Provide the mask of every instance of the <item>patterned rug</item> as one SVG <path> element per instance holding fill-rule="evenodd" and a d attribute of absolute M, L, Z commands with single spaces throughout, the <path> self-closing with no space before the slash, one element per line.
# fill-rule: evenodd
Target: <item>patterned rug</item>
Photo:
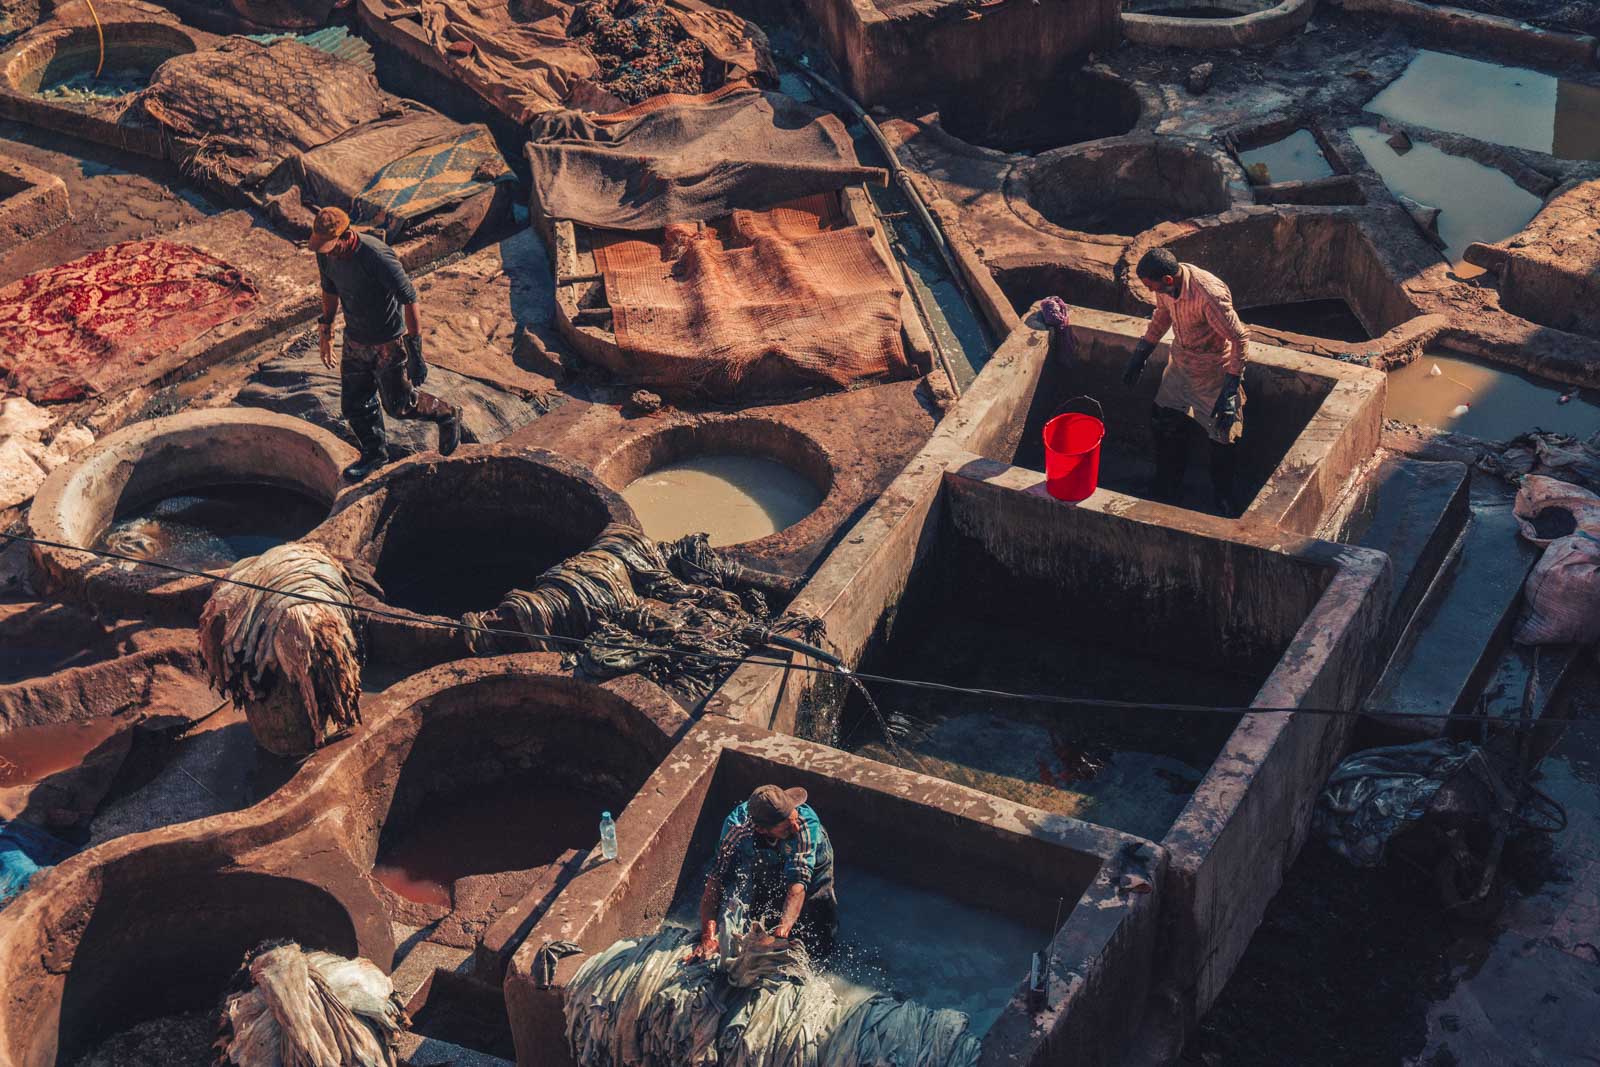
<path fill-rule="evenodd" d="M 479 193 L 485 184 L 513 178 L 488 128 L 474 125 L 451 141 L 414 152 L 388 164 L 356 198 L 353 216 L 358 222 L 389 225 L 391 240 L 395 234 L 394 222 L 405 224 L 440 207 Z"/>
<path fill-rule="evenodd" d="M 118 244 L 68 263 L 31 274 L 0 290 L 0 395 L 21 394 L 36 403 L 69 402 L 106 391 L 136 370 L 254 307 L 259 293 L 241 271 L 192 247 L 158 239 Z"/>

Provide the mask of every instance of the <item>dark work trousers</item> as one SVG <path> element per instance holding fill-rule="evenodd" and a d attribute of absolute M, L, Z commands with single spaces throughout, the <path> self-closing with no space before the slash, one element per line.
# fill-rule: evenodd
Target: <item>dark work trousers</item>
<path fill-rule="evenodd" d="M 1182 486 L 1193 438 L 1192 422 L 1184 412 L 1153 404 L 1151 409 L 1152 433 L 1155 456 L 1155 477 L 1151 493 L 1155 499 L 1166 502 L 1176 502 L 1182 497 Z M 1219 500 L 1232 501 L 1237 462 L 1237 443 L 1222 443 L 1205 438 L 1209 447 L 1210 474 L 1213 490 Z"/>
<path fill-rule="evenodd" d="M 416 390 L 407 375 L 407 359 L 403 345 L 398 339 L 372 346 L 347 339 L 343 343 L 340 367 L 342 413 L 358 440 L 364 457 L 386 454 L 387 443 L 383 413 L 402 419 L 422 419 L 442 424 L 453 416 L 453 407 L 433 394 Z"/>

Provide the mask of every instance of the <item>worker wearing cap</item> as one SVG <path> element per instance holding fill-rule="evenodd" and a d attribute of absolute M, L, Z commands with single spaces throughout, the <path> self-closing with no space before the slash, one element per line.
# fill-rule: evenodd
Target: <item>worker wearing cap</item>
<path fill-rule="evenodd" d="M 768 930 L 780 939 L 795 938 L 805 945 L 815 959 L 826 955 L 831 949 L 838 924 L 832 845 L 803 788 L 783 789 L 773 784 L 759 787 L 725 819 L 713 864 L 701 897 L 699 914 L 701 937 L 690 958 L 713 958 L 719 950 L 718 923 L 725 892 L 737 893 L 748 903 L 750 921 L 767 920 Z"/>
<path fill-rule="evenodd" d="M 1197 423 L 1210 439 L 1210 472 L 1216 510 L 1230 518 L 1238 515 L 1234 483 L 1245 398 L 1242 383 L 1250 333 L 1235 311 L 1230 288 L 1217 277 L 1193 265 L 1180 263 L 1170 250 L 1157 247 L 1142 257 L 1135 270 L 1142 284 L 1155 295 L 1156 309 L 1124 372 L 1124 383 L 1135 386 L 1148 358 L 1170 328 L 1175 333 L 1152 410 L 1155 473 L 1150 492 L 1153 499 L 1178 503 L 1189 453 L 1189 422 Z"/>
<path fill-rule="evenodd" d="M 450 456 L 461 440 L 460 410 L 442 399 L 417 389 L 427 375 L 422 355 L 416 291 L 393 250 L 380 238 L 353 230 L 347 213 L 331 206 L 317 213 L 308 246 L 316 254 L 322 290 L 322 314 L 318 321 L 321 360 L 332 370 L 332 325 L 341 305 L 345 316 L 344 344 L 340 362 L 341 409 L 360 445 L 361 457 L 343 472 L 352 482 L 360 480 L 389 460 L 383 412 L 400 419 L 426 419 L 439 426 L 439 453 Z"/>

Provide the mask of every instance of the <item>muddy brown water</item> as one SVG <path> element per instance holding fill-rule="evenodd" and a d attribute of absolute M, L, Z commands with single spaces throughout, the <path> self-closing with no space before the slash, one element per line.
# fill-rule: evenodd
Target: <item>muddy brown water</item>
<path fill-rule="evenodd" d="M 1345 301 L 1338 299 L 1321 299 L 1247 308 L 1240 311 L 1240 315 L 1247 323 L 1316 338 L 1346 342 L 1357 342 L 1371 339 L 1371 335 Z"/>
<path fill-rule="evenodd" d="M 82 722 L 55 723 L 22 727 L 0 733 L 0 787 L 32 784 L 79 765 L 89 753 L 129 725 L 126 721 L 111 716 Z"/>
<path fill-rule="evenodd" d="M 1237 722 L 1237 716 L 1205 713 L 1135 713 L 874 686 L 874 694 L 886 714 L 903 716 L 912 722 L 915 734 L 898 745 L 886 743 L 858 695 L 849 697 L 840 721 L 840 745 L 858 754 L 982 790 L 1030 806 L 1159 840 L 1179 814 Z M 889 645 L 862 666 L 869 672 L 969 687 L 1126 701 L 1247 706 L 1260 686 L 1257 679 L 1202 670 L 1110 644 L 1076 641 L 1032 626 L 973 620 L 954 609 L 916 613 L 929 621 L 903 624 Z"/>
<path fill-rule="evenodd" d="M 1319 144 L 1310 130 L 1300 129 L 1277 141 L 1238 153 L 1240 161 L 1253 180 L 1260 184 L 1315 180 L 1332 176 L 1335 172 L 1323 153 Z"/>
<path fill-rule="evenodd" d="M 732 455 L 702 456 L 655 470 L 637 478 L 622 494 L 638 516 L 645 533 L 658 541 L 675 540 L 690 533 L 709 532 L 711 545 L 724 546 L 755 540 L 786 529 L 812 512 L 821 501 L 821 494 L 809 480 L 781 463 L 763 457 Z"/>
<path fill-rule="evenodd" d="M 1466 434 L 1492 441 L 1508 440 L 1535 428 L 1585 437 L 1600 430 L 1600 393 L 1541 380 L 1512 369 L 1441 352 L 1425 353 L 1411 363 L 1389 373 L 1385 415 L 1404 422 Z M 1558 402 L 1563 395 L 1572 397 L 1566 404 Z M 1461 405 L 1467 405 L 1467 411 L 1458 413 Z"/>
<path fill-rule="evenodd" d="M 1368 111 L 1402 122 L 1574 160 L 1600 160 L 1600 88 L 1524 69 L 1423 49 L 1399 77 L 1367 104 Z"/>
<path fill-rule="evenodd" d="M 210 488 L 163 498 L 116 519 L 95 546 L 155 561 L 199 569 L 221 568 L 304 535 L 327 515 L 327 506 L 303 494 L 279 487 L 256 485 L 237 485 Z"/>
<path fill-rule="evenodd" d="M 621 814 L 622 802 L 589 789 L 562 784 L 516 780 L 475 787 L 428 799 L 380 848 L 372 877 L 401 897 L 423 904 L 451 906 L 451 887 L 457 879 L 471 875 L 527 870 L 551 863 L 568 849 L 589 849 L 598 842 L 598 824 L 603 811 Z"/>
<path fill-rule="evenodd" d="M 1353 127 L 1349 132 L 1366 158 L 1392 192 L 1442 211 L 1438 219 L 1439 234 L 1445 244 L 1444 255 L 1458 266 L 1467 245 L 1474 242 L 1494 242 L 1520 232 L 1542 207 L 1542 199 L 1516 185 L 1506 173 L 1462 156 L 1451 155 L 1430 144 L 1418 141 L 1402 155 L 1389 145 L 1387 136 L 1374 127 Z"/>

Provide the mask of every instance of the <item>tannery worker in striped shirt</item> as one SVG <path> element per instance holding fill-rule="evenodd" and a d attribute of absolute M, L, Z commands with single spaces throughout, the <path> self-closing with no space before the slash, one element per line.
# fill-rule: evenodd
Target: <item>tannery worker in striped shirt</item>
<path fill-rule="evenodd" d="M 1190 420 L 1198 424 L 1210 440 L 1210 472 L 1216 510 L 1231 518 L 1239 515 L 1234 484 L 1245 397 L 1242 383 L 1250 332 L 1237 315 L 1228 286 L 1217 277 L 1193 265 L 1180 263 L 1169 249 L 1157 248 L 1144 255 L 1135 269 L 1140 281 L 1155 294 L 1156 310 L 1124 373 L 1124 384 L 1133 387 L 1158 342 L 1172 329 L 1174 336 L 1152 410 L 1155 472 L 1149 496 L 1156 500 L 1179 503 L 1190 449 Z"/>
<path fill-rule="evenodd" d="M 719 950 L 719 926 L 725 895 L 734 895 L 748 906 L 749 921 L 763 921 L 766 929 L 780 939 L 793 938 L 803 943 L 815 960 L 829 954 L 838 925 L 832 844 L 802 788 L 782 789 L 775 785 L 760 786 L 726 818 L 699 906 L 701 937 L 690 958 L 714 958 Z"/>

